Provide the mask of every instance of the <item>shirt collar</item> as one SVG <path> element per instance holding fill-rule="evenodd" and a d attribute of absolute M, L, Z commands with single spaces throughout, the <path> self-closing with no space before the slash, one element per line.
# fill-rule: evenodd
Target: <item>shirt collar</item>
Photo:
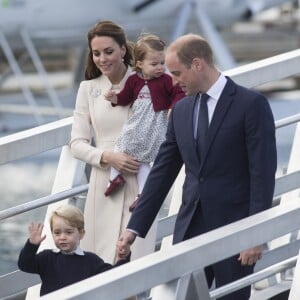
<path fill-rule="evenodd" d="M 66 255 L 70 255 L 74 254 L 83 256 L 84 255 L 85 255 L 83 250 L 79 247 L 81 246 L 76 246 L 78 247 L 74 250 L 70 252 L 66 252 L 62 251 L 60 249 L 56 248 L 51 250 L 56 253 L 62 252 L 61 253 Z"/>
<path fill-rule="evenodd" d="M 226 84 L 227 80 L 225 76 L 221 73 L 217 80 L 210 88 L 210 89 L 205 93 L 209 95 L 209 97 L 214 99 L 217 100 L 219 99 L 224 88 Z"/>

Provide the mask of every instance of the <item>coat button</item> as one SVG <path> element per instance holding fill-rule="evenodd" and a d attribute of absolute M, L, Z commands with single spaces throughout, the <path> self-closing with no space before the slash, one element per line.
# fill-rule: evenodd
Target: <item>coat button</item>
<path fill-rule="evenodd" d="M 202 182 L 204 182 L 204 177 L 200 177 L 199 181 Z"/>

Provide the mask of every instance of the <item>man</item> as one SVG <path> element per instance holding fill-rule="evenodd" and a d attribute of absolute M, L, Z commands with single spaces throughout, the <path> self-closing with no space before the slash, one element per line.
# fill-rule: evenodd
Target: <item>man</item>
<path fill-rule="evenodd" d="M 142 237 L 146 235 L 178 173 L 184 163 L 186 175 L 183 186 L 182 203 L 178 213 L 173 236 L 174 244 L 267 209 L 271 207 L 274 189 L 277 160 L 274 120 L 267 98 L 258 93 L 238 85 L 229 78 L 220 73 L 213 63 L 213 53 L 208 43 L 198 35 L 188 34 L 179 38 L 170 45 L 166 54 L 166 64 L 173 77 L 174 84 L 181 86 L 187 96 L 175 105 L 170 116 L 166 138 L 161 146 L 138 203 L 131 217 L 126 230 L 120 238 L 118 245 L 120 253 L 132 244 L 137 234 Z M 255 264 L 262 254 L 262 245 L 246 250 L 235 256 L 205 268 L 206 275 L 209 286 L 215 278 L 217 287 L 252 273 Z M 252 290 L 248 287 L 221 298 L 226 300 L 249 299 Z M 201 124 L 207 118 L 206 125 Z M 208 127 L 206 132 L 204 126 Z"/>

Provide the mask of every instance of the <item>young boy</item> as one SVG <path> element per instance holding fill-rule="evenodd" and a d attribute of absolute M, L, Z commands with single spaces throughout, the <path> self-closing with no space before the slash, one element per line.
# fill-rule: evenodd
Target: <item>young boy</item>
<path fill-rule="evenodd" d="M 63 205 L 55 210 L 50 217 L 50 226 L 54 242 L 58 249 L 52 250 L 48 249 L 41 252 L 37 253 L 40 243 L 47 237 L 42 235 L 43 224 L 35 224 L 32 222 L 29 226 L 29 238 L 20 253 L 18 261 L 19 269 L 25 272 L 39 274 L 42 282 L 40 294 L 41 296 L 92 276 L 113 268 L 129 261 L 130 255 L 129 251 L 125 259 L 119 260 L 114 266 L 105 262 L 94 253 L 84 251 L 80 248 L 79 244 L 85 233 L 84 226 L 84 218 L 82 212 L 74 206 L 70 205 Z"/>

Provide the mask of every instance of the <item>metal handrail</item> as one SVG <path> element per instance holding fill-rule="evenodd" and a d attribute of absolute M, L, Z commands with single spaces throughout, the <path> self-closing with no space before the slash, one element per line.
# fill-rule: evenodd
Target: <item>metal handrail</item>
<path fill-rule="evenodd" d="M 65 199 L 71 197 L 75 196 L 82 193 L 87 192 L 88 188 L 88 183 L 68 190 L 66 190 L 56 194 L 46 196 L 17 206 L 0 211 L 0 220 L 2 220 L 22 213 L 31 210 Z M 300 114 L 295 114 L 295 115 L 275 121 L 275 127 L 278 128 L 284 127 L 300 121 Z M 299 172 L 296 172 L 280 177 L 280 180 L 284 179 L 287 176 L 291 176 L 293 175 L 296 179 Z M 174 216 L 167 218 L 165 218 L 164 223 L 168 219 L 174 219 Z M 284 192 L 288 192 L 288 190 Z M 173 220 L 172 223 L 175 221 Z"/>
<path fill-rule="evenodd" d="M 66 199 L 79 194 L 86 192 L 88 189 L 88 184 L 84 184 L 86 185 L 81 185 L 68 190 L 63 191 L 55 194 L 46 196 L 17 206 L 0 211 L 0 220 L 2 220 L 22 213 L 31 210 L 62 200 Z"/>
<path fill-rule="evenodd" d="M 55 202 L 79 195 L 88 191 L 89 184 L 83 184 L 64 191 L 33 200 L 17 206 L 13 207 L 0 211 L 0 220 L 1 220 L 23 213 Z M 275 188 L 274 197 L 277 197 L 283 194 L 293 190 L 297 188 L 300 177 L 300 171 L 296 171 L 282 176 L 276 179 L 276 184 Z M 162 230 L 161 233 L 158 233 L 158 240 L 167 235 L 166 232 L 169 232 L 169 227 L 174 225 L 175 221 L 176 215 L 175 215 L 165 217 L 160 220 Z"/>
<path fill-rule="evenodd" d="M 275 125 L 276 129 L 293 124 L 294 123 L 296 123 L 300 121 L 300 114 L 297 114 L 293 115 L 289 117 L 288 117 L 275 121 Z"/>
<path fill-rule="evenodd" d="M 291 268 L 295 267 L 296 263 L 297 263 L 298 255 L 297 255 L 293 257 L 276 264 L 257 272 L 247 276 L 228 284 L 211 291 L 209 294 L 212 299 L 219 297 L 221 297 L 235 291 L 248 286 L 262 280 Z"/>

